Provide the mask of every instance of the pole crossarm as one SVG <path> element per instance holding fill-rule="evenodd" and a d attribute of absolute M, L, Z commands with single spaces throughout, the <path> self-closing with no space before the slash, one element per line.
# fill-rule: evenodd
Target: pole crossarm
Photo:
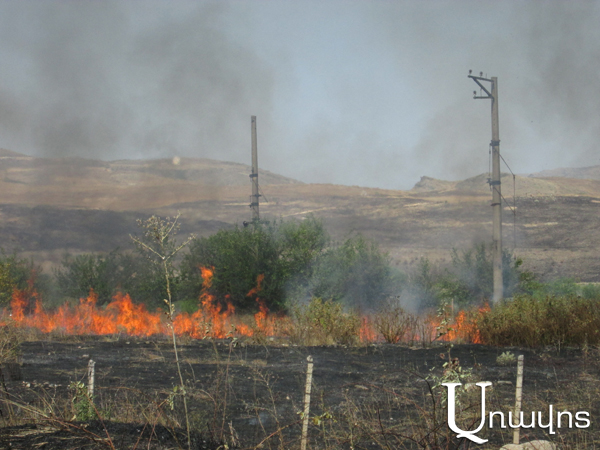
<path fill-rule="evenodd" d="M 468 75 L 468 77 L 474 80 L 479 86 L 487 95 L 488 96 L 478 96 L 474 95 L 474 99 L 492 99 L 493 97 L 492 93 L 479 81 L 486 81 L 491 83 L 494 81 L 493 80 L 481 77 L 479 77 L 472 75 Z"/>

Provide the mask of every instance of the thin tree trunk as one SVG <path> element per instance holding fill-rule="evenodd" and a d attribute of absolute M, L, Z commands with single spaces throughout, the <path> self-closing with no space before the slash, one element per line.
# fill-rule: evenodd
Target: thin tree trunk
<path fill-rule="evenodd" d="M 174 330 L 173 315 L 173 310 L 172 297 L 170 287 L 170 282 L 168 270 L 167 261 L 163 258 L 163 266 L 165 273 L 167 291 L 169 314 L 170 326 L 172 333 L 172 338 L 178 374 L 183 397 L 184 409 L 186 421 L 186 430 L 187 434 L 188 450 L 191 450 L 191 442 L 189 418 L 187 403 L 187 393 L 186 391 L 179 360 L 176 335 Z"/>

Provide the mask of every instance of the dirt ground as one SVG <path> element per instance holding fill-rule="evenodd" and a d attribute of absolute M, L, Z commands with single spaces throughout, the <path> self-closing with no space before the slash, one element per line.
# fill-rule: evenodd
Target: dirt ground
<path fill-rule="evenodd" d="M 488 393 L 487 410 L 509 411 L 514 404 L 516 364 L 499 365 L 496 358 L 506 351 L 525 355 L 524 411 L 546 411 L 549 403 L 561 410 L 589 411 L 592 425 L 584 429 L 560 428 L 550 437 L 540 427 L 521 431 L 522 441 L 547 438 L 567 448 L 600 448 L 600 430 L 596 422 L 600 416 L 600 352 L 592 349 L 548 349 L 538 350 L 495 348 L 479 345 L 440 346 L 421 348 L 382 344 L 351 348 L 337 347 L 297 347 L 275 342 L 256 345 L 241 341 L 205 341 L 188 341 L 180 346 L 183 374 L 187 384 L 189 415 L 194 434 L 192 448 L 215 449 L 225 442 L 229 448 L 299 448 L 307 359 L 310 354 L 314 360 L 309 435 L 309 448 L 379 449 L 424 448 L 422 439 L 429 439 L 434 422 L 446 423 L 446 410 L 433 417 L 429 386 L 440 382 L 448 356 L 459 359 L 463 382 L 490 381 L 494 384 Z M 20 374 L 4 372 L 8 396 L 19 403 L 2 406 L 0 449 L 80 449 L 110 448 L 111 443 L 118 449 L 141 448 L 164 449 L 185 447 L 185 423 L 180 397 L 174 389 L 179 383 L 172 346 L 166 340 L 88 337 L 61 341 L 26 342 L 22 348 Z M 96 362 L 95 405 L 103 421 L 93 420 L 86 424 L 74 420 L 73 389 L 68 387 L 74 382 L 87 382 L 87 366 L 90 359 Z M 497 448 L 512 440 L 512 430 L 489 429 L 480 432 L 490 441 L 470 448 Z M 33 407 L 45 412 L 47 418 L 24 424 Z M 13 416 L 21 419 L 21 424 L 9 423 L 9 405 Z M 469 448 L 463 441 L 446 448 Z"/>

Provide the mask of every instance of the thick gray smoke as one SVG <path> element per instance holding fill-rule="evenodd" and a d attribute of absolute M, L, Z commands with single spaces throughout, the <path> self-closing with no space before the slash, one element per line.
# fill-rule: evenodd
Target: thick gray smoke
<path fill-rule="evenodd" d="M 460 179 L 486 171 L 488 164 L 488 144 L 491 138 L 490 100 L 471 100 L 472 91 L 480 89 L 467 77 L 468 69 L 498 78 L 499 90 L 501 151 L 516 172 L 527 173 L 554 166 L 582 166 L 600 164 L 600 157 L 594 144 L 600 135 L 600 102 L 596 101 L 600 92 L 600 30 L 597 25 L 600 18 L 600 4 L 596 2 L 512 2 L 448 1 L 423 3 L 411 2 L 391 3 L 380 9 L 373 8 L 373 22 L 379 24 L 400 65 L 410 68 L 411 85 L 419 91 L 423 103 L 433 105 L 424 121 L 426 125 L 408 160 L 410 169 L 446 179 Z"/>
<path fill-rule="evenodd" d="M 96 2 L 63 1 L 59 2 L 0 2 L 0 54 L 3 59 L 0 88 L 0 146 L 21 152 L 46 156 L 78 156 L 105 159 L 183 155 L 211 157 L 217 159 L 246 160 L 251 113 L 260 115 L 262 123 L 268 123 L 271 95 L 272 75 L 251 50 L 234 43 L 222 32 L 228 7 L 220 4 L 175 4 L 179 10 L 173 16 L 167 3 L 135 2 Z"/>
<path fill-rule="evenodd" d="M 501 151 L 515 172 L 526 173 L 558 167 L 600 164 L 596 143 L 599 136 L 600 3 L 593 1 L 561 2 L 414 1 L 248 2 L 82 2 L 76 1 L 0 2 L 0 147 L 31 154 L 56 156 L 77 155 L 102 159 L 195 156 L 249 163 L 250 115 L 258 115 L 260 167 L 306 181 L 408 189 L 423 175 L 446 179 L 460 179 L 487 171 L 490 118 L 490 101 L 471 99 L 475 84 L 466 77 L 469 69 L 499 78 Z"/>

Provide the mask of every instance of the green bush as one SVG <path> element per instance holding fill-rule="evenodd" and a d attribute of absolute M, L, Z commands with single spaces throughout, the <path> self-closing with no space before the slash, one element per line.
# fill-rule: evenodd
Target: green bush
<path fill-rule="evenodd" d="M 152 220 L 152 227 L 160 222 L 165 226 L 165 221 L 153 215 L 148 221 L 138 221 L 143 233 L 141 237 L 133 238 L 138 252 L 123 252 L 117 249 L 107 254 L 84 254 L 73 256 L 68 254 L 63 257 L 62 264 L 55 272 L 57 290 L 62 299 L 77 299 L 87 297 L 91 289 L 98 295 L 98 305 L 104 305 L 112 301 L 114 295 L 118 292 L 128 293 L 135 301 L 145 303 L 149 310 L 165 306 L 163 300 L 169 297 L 167 291 L 165 273 L 162 266 L 162 261 L 154 251 L 155 239 L 147 234 L 155 231 L 147 223 Z M 179 277 L 177 272 L 172 265 L 168 265 L 169 278 L 172 296 L 174 300 L 178 300 Z M 174 239 L 177 229 L 170 229 L 171 235 L 160 244 L 172 250 L 178 246 Z"/>
<path fill-rule="evenodd" d="M 405 277 L 392 269 L 391 262 L 388 254 L 380 251 L 377 244 L 359 235 L 348 239 L 339 246 L 329 248 L 318 257 L 314 264 L 311 277 L 307 279 L 306 284 L 300 290 L 296 285 L 296 290 L 292 296 L 295 301 L 313 297 L 322 298 L 329 298 L 337 302 L 342 302 L 347 308 L 374 309 L 386 298 L 399 293 L 401 285 L 405 282 Z"/>
<path fill-rule="evenodd" d="M 409 274 L 407 282 L 403 290 L 403 297 L 410 303 L 416 306 L 419 310 L 437 308 L 439 301 L 436 285 L 440 278 L 440 271 L 439 267 L 432 265 L 428 258 L 420 258 L 416 269 Z"/>
<path fill-rule="evenodd" d="M 600 301 L 600 284 L 596 283 L 587 283 L 580 286 L 580 295 L 584 298 L 592 300 L 592 299 Z"/>
<path fill-rule="evenodd" d="M 129 293 L 131 297 L 137 301 L 144 302 L 151 308 L 162 306 L 162 299 L 166 298 L 166 292 L 164 278 L 154 265 L 138 254 L 128 254 L 115 250 L 107 255 L 91 254 L 84 254 L 75 256 L 65 255 L 62 261 L 62 266 L 55 271 L 55 275 L 58 291 L 63 298 L 79 299 L 87 297 L 92 288 L 98 296 L 98 304 L 103 305 L 109 303 L 117 292 Z"/>
<path fill-rule="evenodd" d="M 597 300 L 574 296 L 551 296 L 541 297 L 524 294 L 504 301 L 497 305 L 478 322 L 479 330 L 483 343 L 490 345 L 539 347 L 540 346 L 572 346 L 595 345 L 600 344 L 600 305 Z"/>
<path fill-rule="evenodd" d="M 600 283 L 579 283 L 575 280 L 571 278 L 559 278 L 545 282 L 538 281 L 536 276 L 527 272 L 527 278 L 521 282 L 519 289 L 522 293 L 526 293 L 540 299 L 549 296 L 561 297 L 566 296 L 580 296 L 587 299 L 591 299 L 600 300 Z"/>
<path fill-rule="evenodd" d="M 434 266 L 426 259 L 421 259 L 418 268 L 409 278 L 408 292 L 419 300 L 421 308 L 436 308 L 443 302 L 452 302 L 457 308 L 464 308 L 487 301 L 493 296 L 493 265 L 491 249 L 484 244 L 475 244 L 472 248 L 460 251 L 454 248 L 451 253 L 451 265 L 444 269 L 438 266 Z M 529 280 L 531 286 L 538 286 L 529 272 L 521 272 L 522 261 L 504 250 L 502 260 L 503 274 L 504 296 L 509 297 L 520 291 L 523 280 Z"/>
<path fill-rule="evenodd" d="M 496 363 L 501 366 L 509 366 L 514 365 L 517 360 L 517 359 L 513 352 L 507 351 L 505 352 L 504 352 L 496 358 Z"/>
<path fill-rule="evenodd" d="M 460 307 L 481 303 L 491 298 L 493 294 L 493 255 L 491 249 L 484 244 L 476 244 L 470 249 L 465 250 L 459 253 L 456 249 L 451 250 L 452 266 L 448 274 L 441 281 L 439 287 L 442 298 L 454 299 L 456 305 Z M 520 272 L 519 268 L 522 264 L 522 260 L 513 257 L 506 249 L 502 255 L 503 289 L 505 297 L 510 297 L 519 286 Z"/>
<path fill-rule="evenodd" d="M 188 254 L 184 256 L 180 267 L 181 277 L 181 296 L 185 299 L 197 299 L 202 289 L 201 266 L 214 268 L 212 287 L 213 293 L 222 298 L 227 296 L 237 309 L 252 310 L 256 305 L 255 299 L 247 296 L 248 292 L 256 286 L 258 275 L 264 275 L 264 280 L 261 286 L 260 296 L 271 310 L 280 310 L 286 307 L 285 301 L 288 284 L 301 283 L 312 274 L 312 263 L 327 245 L 329 239 L 322 222 L 314 218 L 310 217 L 301 222 L 290 222 L 256 223 L 244 228 L 236 227 L 231 230 L 222 230 L 209 237 L 195 239 L 190 245 Z"/>
<path fill-rule="evenodd" d="M 321 220 L 309 217 L 302 221 L 257 222 L 244 227 L 222 230 L 211 236 L 191 240 L 186 255 L 168 267 L 168 275 L 172 298 L 179 310 L 191 312 L 196 309 L 204 280 L 201 275 L 201 267 L 213 268 L 211 291 L 219 300 L 231 302 L 239 311 L 255 311 L 256 305 L 255 296 L 247 296 L 256 287 L 259 276 L 264 277 L 258 294 L 272 312 L 284 310 L 295 300 L 305 301 L 315 296 L 341 301 L 350 306 L 371 307 L 392 293 L 403 280 L 402 276 L 392 270 L 388 255 L 380 251 L 374 243 L 360 236 L 350 238 L 340 245 L 330 247 L 330 238 Z M 108 304 L 118 291 L 128 293 L 135 301 L 145 303 L 149 310 L 163 306 L 163 299 L 167 298 L 165 274 L 154 259 L 155 253 L 143 247 L 138 238 L 138 252 L 124 252 L 117 249 L 107 254 L 64 255 L 61 266 L 54 272 L 54 291 L 59 301 L 84 299 L 92 289 L 97 294 L 99 306 Z M 0 302 L 8 303 L 14 285 L 26 284 L 30 267 L 13 257 L 18 264 L 0 259 Z M 150 246 L 156 242 L 144 240 Z"/>
<path fill-rule="evenodd" d="M 17 253 L 7 254 L 0 249 L 0 307 L 6 306 L 10 303 L 14 289 L 24 290 L 30 288 L 34 289 L 44 296 L 49 296 L 52 289 L 50 277 L 42 273 L 40 268 L 36 267 L 32 260 L 18 257 Z"/>

